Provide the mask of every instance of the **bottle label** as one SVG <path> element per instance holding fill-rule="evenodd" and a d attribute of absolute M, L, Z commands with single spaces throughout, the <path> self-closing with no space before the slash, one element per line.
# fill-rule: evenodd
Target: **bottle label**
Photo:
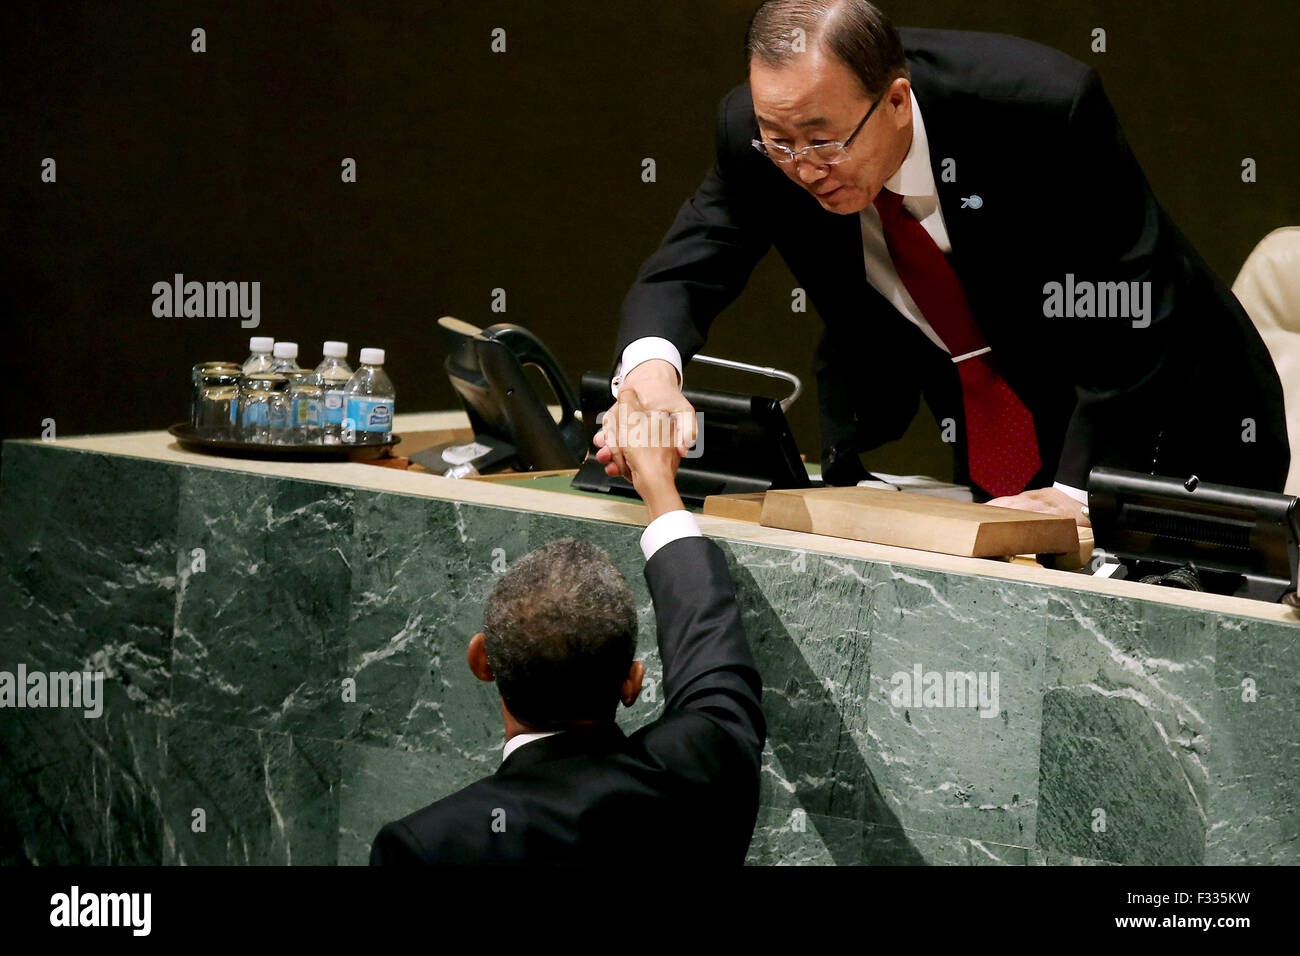
<path fill-rule="evenodd" d="M 290 424 L 290 409 L 287 403 L 271 403 L 267 411 L 267 422 L 272 429 L 281 429 L 288 428 Z"/>
<path fill-rule="evenodd" d="M 354 430 L 360 432 L 391 432 L 394 403 L 392 399 L 385 398 L 381 399 L 358 397 L 350 397 L 347 403 L 347 418 L 351 420 Z"/>
<path fill-rule="evenodd" d="M 243 413 L 243 424 L 247 426 L 250 425 L 266 425 L 268 422 L 267 405 L 263 402 L 246 404 Z"/>
<path fill-rule="evenodd" d="M 293 417 L 295 425 L 299 427 L 306 427 L 319 426 L 321 422 L 320 400 L 316 398 L 295 397 L 293 401 Z"/>
<path fill-rule="evenodd" d="M 331 389 L 326 391 L 324 399 L 323 423 L 333 425 L 341 425 L 344 415 L 345 401 L 342 389 Z"/>
<path fill-rule="evenodd" d="M 237 425 L 238 421 L 238 398 L 236 397 L 231 399 L 230 406 L 230 425 L 233 426 Z"/>

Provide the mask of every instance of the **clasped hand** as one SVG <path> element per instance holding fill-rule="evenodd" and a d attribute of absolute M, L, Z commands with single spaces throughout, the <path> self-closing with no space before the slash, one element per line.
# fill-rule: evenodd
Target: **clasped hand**
<path fill-rule="evenodd" d="M 605 465 L 605 473 L 612 477 L 621 476 L 637 484 L 638 474 L 649 473 L 674 475 L 679 464 L 696 440 L 696 419 L 694 409 L 681 393 L 675 369 L 670 363 L 654 360 L 639 366 L 625 378 L 617 400 L 603 416 L 601 429 L 594 437 L 597 461 Z"/>
<path fill-rule="evenodd" d="M 694 440 L 685 438 L 681 414 L 646 406 L 634 387 L 624 385 L 620 390 L 617 403 L 603 416 L 601 429 L 592 439 L 597 448 L 596 459 L 604 464 L 607 475 L 626 477 L 639 491 L 644 483 L 666 479 L 671 483 L 682 457 Z M 692 413 L 688 418 L 692 426 L 695 418 Z"/>

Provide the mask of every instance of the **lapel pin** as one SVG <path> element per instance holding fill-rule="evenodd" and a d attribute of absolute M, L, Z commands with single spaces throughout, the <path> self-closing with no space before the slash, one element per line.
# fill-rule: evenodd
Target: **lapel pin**
<path fill-rule="evenodd" d="M 983 199 L 978 195 L 973 194 L 968 197 L 962 197 L 961 208 L 967 208 L 978 209 L 982 207 L 983 203 Z"/>

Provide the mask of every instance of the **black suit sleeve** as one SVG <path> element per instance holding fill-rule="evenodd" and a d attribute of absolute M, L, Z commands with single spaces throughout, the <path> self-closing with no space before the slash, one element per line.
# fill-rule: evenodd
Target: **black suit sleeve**
<path fill-rule="evenodd" d="M 1241 305 L 1213 274 L 1159 206 L 1128 145 L 1095 71 L 1086 71 L 1070 106 L 1066 144 L 1067 208 L 1073 211 L 1069 262 L 1077 278 L 1097 283 L 1147 284 L 1146 315 L 1075 320 L 1067 362 L 1072 362 L 1077 401 L 1065 434 L 1055 480 L 1084 489 L 1090 469 L 1099 463 L 1175 476 L 1195 472 L 1205 480 L 1280 491 L 1289 460 L 1280 381 L 1263 342 Z M 1251 440 L 1244 429 L 1253 421 L 1260 434 Z"/>
<path fill-rule="evenodd" d="M 1056 358 L 1073 364 L 1077 403 L 1067 427 L 1055 480 L 1084 489 L 1091 466 L 1104 462 L 1128 463 L 1131 468 L 1149 466 L 1152 450 L 1157 446 L 1160 415 L 1168 406 L 1168 366 L 1175 339 L 1189 333 L 1187 312 L 1202 305 L 1189 300 L 1192 296 L 1181 237 L 1160 208 L 1124 136 L 1096 71 L 1087 70 L 1070 105 L 1064 153 L 1064 205 L 1072 225 L 1067 259 L 1076 279 L 1099 283 L 1149 283 L 1148 317 L 1047 319 L 1075 323 L 1069 339 L 1078 344 L 1070 356 Z"/>
<path fill-rule="evenodd" d="M 645 573 L 655 607 L 659 645 L 664 668 L 665 717 L 678 710 L 692 710 L 710 719 L 735 741 L 756 771 L 767 732 L 761 708 L 761 683 L 744 630 L 731 576 L 722 550 L 706 537 L 683 537 L 662 546 L 646 564 Z"/>
<path fill-rule="evenodd" d="M 745 196 L 744 178 L 730 154 L 729 136 L 743 136 L 743 131 L 728 128 L 728 96 L 721 102 L 717 116 L 716 162 L 693 196 L 682 207 L 659 248 L 644 263 L 622 305 L 618 340 L 613 363 L 617 364 L 625 347 L 636 339 L 654 335 L 668 339 L 679 349 L 684 363 L 702 347 L 713 319 L 740 294 L 755 266 L 771 247 L 771 239 L 760 227 Z"/>

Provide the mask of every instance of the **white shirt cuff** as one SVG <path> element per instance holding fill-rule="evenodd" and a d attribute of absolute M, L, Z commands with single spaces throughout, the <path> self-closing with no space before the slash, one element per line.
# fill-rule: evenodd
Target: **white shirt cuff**
<path fill-rule="evenodd" d="M 694 515 L 686 510 L 674 510 L 659 516 L 648 525 L 640 538 L 640 546 L 647 561 L 661 548 L 672 541 L 685 537 L 702 536 Z"/>
<path fill-rule="evenodd" d="M 626 372 L 631 372 L 636 366 L 652 359 L 663 359 L 673 365 L 677 372 L 679 385 L 683 376 L 682 370 L 683 366 L 680 353 L 674 344 L 665 338 L 653 336 L 647 336 L 635 340 L 624 349 L 620 362 L 615 371 L 611 387 L 612 395 L 617 398 L 620 381 L 616 384 Z"/>
<path fill-rule="evenodd" d="M 1053 488 L 1062 491 L 1070 497 L 1079 502 L 1086 505 L 1088 502 L 1088 493 L 1084 490 L 1079 489 L 1058 482 L 1054 483 Z"/>

